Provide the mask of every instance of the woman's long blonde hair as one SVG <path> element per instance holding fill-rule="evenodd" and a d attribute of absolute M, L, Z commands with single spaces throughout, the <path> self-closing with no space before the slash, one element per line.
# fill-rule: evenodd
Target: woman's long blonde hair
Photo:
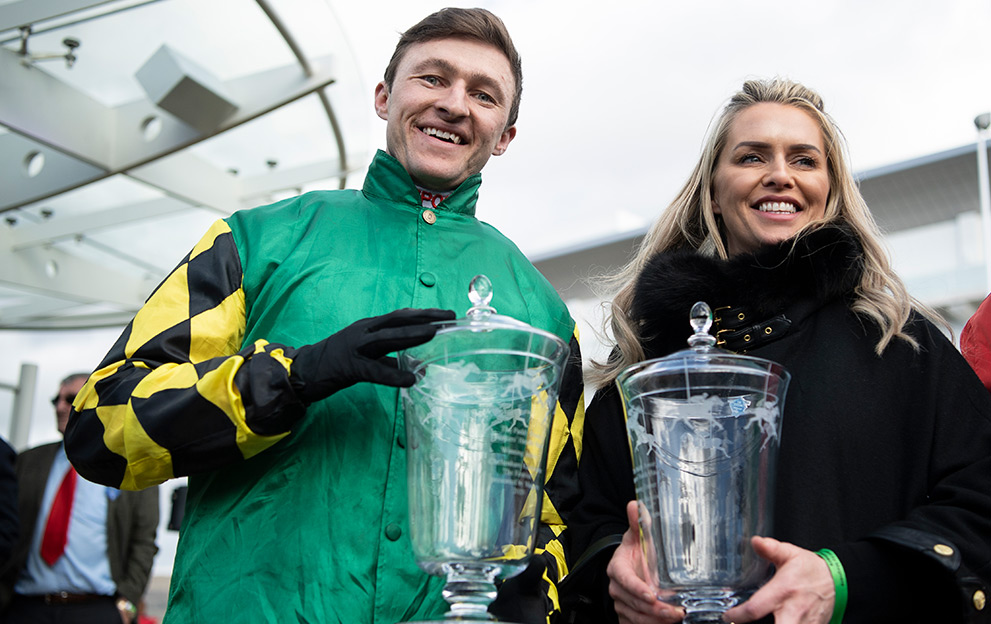
<path fill-rule="evenodd" d="M 637 279 L 648 260 L 660 252 L 681 249 L 694 249 L 702 254 L 726 259 L 728 255 L 719 220 L 713 210 L 712 197 L 714 171 L 732 124 L 743 110 L 757 103 L 775 103 L 793 106 L 808 113 L 819 124 L 825 145 L 830 191 L 823 218 L 806 226 L 800 234 L 828 223 L 844 223 L 851 229 L 863 248 L 864 260 L 863 274 L 851 309 L 876 322 L 882 333 L 874 350 L 879 356 L 894 338 L 901 338 L 917 349 L 919 344 L 903 330 L 913 307 L 935 322 L 947 326 L 936 312 L 912 298 L 892 268 L 881 241 L 882 236 L 856 184 L 850 167 L 842 134 L 830 116 L 824 112 L 822 99 L 816 92 L 798 83 L 783 79 L 747 80 L 740 91 L 732 96 L 706 138 L 700 159 L 680 192 L 649 230 L 633 259 L 617 274 L 600 279 L 602 289 L 615 294 L 606 314 L 605 326 L 610 330 L 615 347 L 604 363 L 594 362 L 590 381 L 597 386 L 612 382 L 622 369 L 644 359 L 638 327 L 629 315 Z"/>

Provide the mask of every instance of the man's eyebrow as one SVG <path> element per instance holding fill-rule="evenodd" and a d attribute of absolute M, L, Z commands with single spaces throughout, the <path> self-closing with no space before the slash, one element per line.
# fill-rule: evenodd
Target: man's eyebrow
<path fill-rule="evenodd" d="M 769 143 L 757 141 L 742 141 L 736 145 L 733 149 L 747 148 L 766 149 L 771 147 Z M 793 151 L 813 151 L 821 153 L 821 151 L 817 146 L 810 144 L 794 144 L 789 146 L 789 149 Z"/>
<path fill-rule="evenodd" d="M 455 65 L 443 58 L 428 58 L 418 63 L 411 68 L 411 74 L 415 75 L 432 70 L 439 70 L 451 74 L 459 73 L 460 71 Z M 494 92 L 493 95 L 500 101 L 504 101 L 506 97 L 501 85 L 491 74 L 474 72 L 468 75 L 467 79 L 470 84 L 480 84 L 484 86 L 489 90 Z"/>

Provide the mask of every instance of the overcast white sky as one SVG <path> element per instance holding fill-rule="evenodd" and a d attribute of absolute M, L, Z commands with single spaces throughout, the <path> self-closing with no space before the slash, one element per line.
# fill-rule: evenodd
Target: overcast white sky
<path fill-rule="evenodd" d="M 723 102 L 748 77 L 786 76 L 818 89 L 848 140 L 855 170 L 862 171 L 974 142 L 973 116 L 991 109 L 991 0 L 844 0 L 809 3 L 786 0 L 631 1 L 593 2 L 586 0 L 480 0 L 463 6 L 484 6 L 504 18 L 524 59 L 524 92 L 517 137 L 505 155 L 491 160 L 485 172 L 478 216 L 498 227 L 530 255 L 541 255 L 646 225 L 671 199 L 694 163 L 706 127 Z M 93 369 L 120 332 L 116 329 L 66 333 L 0 332 L 0 383 L 14 383 L 22 361 L 40 365 L 31 445 L 58 439 L 48 401 L 59 378 L 72 371 Z M 384 146 L 384 123 L 372 115 L 372 94 L 401 31 L 446 3 L 423 0 L 328 0 L 352 47 L 367 94 L 369 149 Z M 11 394 L 0 389 L 0 433 L 7 435 Z M 284 7 L 302 0 L 284 0 L 273 4 Z"/>

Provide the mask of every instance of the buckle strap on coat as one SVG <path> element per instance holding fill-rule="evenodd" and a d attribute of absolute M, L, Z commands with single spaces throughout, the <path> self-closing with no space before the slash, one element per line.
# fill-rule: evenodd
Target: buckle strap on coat
<path fill-rule="evenodd" d="M 777 315 L 761 322 L 754 322 L 751 316 L 744 308 L 726 306 L 714 310 L 714 323 L 716 330 L 717 346 L 737 352 L 742 352 L 768 343 L 783 337 L 792 326 L 792 321 L 783 314 Z"/>

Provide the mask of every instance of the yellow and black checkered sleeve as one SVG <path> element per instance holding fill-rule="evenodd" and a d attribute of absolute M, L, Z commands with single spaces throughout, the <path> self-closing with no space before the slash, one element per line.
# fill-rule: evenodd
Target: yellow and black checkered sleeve
<path fill-rule="evenodd" d="M 570 342 L 571 353 L 563 375 L 555 416 L 553 421 L 547 461 L 547 471 L 541 515 L 541 528 L 534 554 L 546 560 L 543 581 L 546 589 L 548 622 L 560 611 L 557 583 L 568 573 L 566 524 L 568 513 L 577 504 L 580 494 L 577 476 L 578 461 L 580 457 L 584 424 L 584 408 L 582 362 L 577 327 Z"/>
<path fill-rule="evenodd" d="M 501 586 L 496 600 L 490 609 L 495 615 L 508 621 L 534 622 L 538 621 L 555 622 L 561 610 L 557 584 L 569 572 L 565 555 L 568 550 L 566 524 L 569 512 L 577 505 L 580 494 L 577 475 L 577 464 L 581 452 L 584 423 L 584 405 L 581 357 L 577 329 L 570 340 L 571 354 L 564 371 L 558 400 L 551 428 L 540 525 L 532 561 L 520 575 L 506 580 Z"/>
<path fill-rule="evenodd" d="M 284 437 L 305 410 L 288 384 L 292 350 L 260 340 L 242 348 L 246 315 L 241 263 L 230 228 L 219 220 L 152 294 L 78 394 L 65 436 L 67 454 L 79 473 L 88 480 L 124 489 L 140 489 L 175 477 L 212 470 L 255 455 Z"/>

